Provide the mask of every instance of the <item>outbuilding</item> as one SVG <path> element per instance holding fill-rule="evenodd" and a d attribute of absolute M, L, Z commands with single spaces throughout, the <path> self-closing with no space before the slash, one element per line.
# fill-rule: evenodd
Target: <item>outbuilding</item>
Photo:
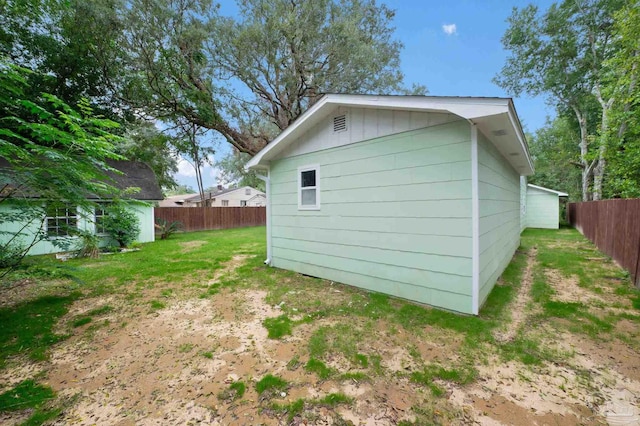
<path fill-rule="evenodd" d="M 532 175 L 533 168 L 523 131 L 511 99 L 496 98 L 350 95 L 328 95 L 324 96 L 252 159 L 246 167 L 263 174 L 267 189 L 267 264 L 463 313 L 477 314 L 519 245 L 521 226 L 520 176 Z"/>
<path fill-rule="evenodd" d="M 567 193 L 562 192 L 539 186 L 528 184 L 526 194 L 525 221 L 525 227 L 532 228 L 558 229 L 560 217 L 560 197 L 568 197 Z"/>

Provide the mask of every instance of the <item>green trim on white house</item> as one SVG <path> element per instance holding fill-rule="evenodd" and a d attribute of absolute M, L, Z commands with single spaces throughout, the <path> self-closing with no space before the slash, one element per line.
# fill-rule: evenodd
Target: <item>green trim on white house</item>
<path fill-rule="evenodd" d="M 33 236 L 46 225 L 44 221 L 40 220 L 36 220 L 30 223 L 20 222 L 1 223 L 0 228 L 0 245 L 3 245 L 17 233 L 22 233 L 15 241 L 19 241 L 25 245 L 29 245 L 33 239 Z M 127 205 L 127 209 L 133 212 L 140 221 L 140 227 L 141 231 L 136 239 L 139 242 L 155 242 L 154 216 L 154 209 L 153 205 L 138 200 Z M 49 238 L 41 241 L 34 245 L 28 252 L 29 255 L 36 255 L 56 253 L 60 252 L 77 250 L 79 242 L 78 237 L 66 237 L 63 239 L 69 242 L 68 247 L 60 247 L 53 244 L 53 238 Z M 95 233 L 95 226 L 93 222 L 93 211 L 85 212 L 78 210 L 77 223 L 78 229 L 84 230 Z M 0 212 L 19 212 L 9 200 L 5 200 L 0 206 Z M 106 246 L 108 242 L 108 237 L 104 236 L 101 242 L 101 246 Z M 35 200 L 31 202 L 37 203 L 41 201 Z"/>
<path fill-rule="evenodd" d="M 269 171 L 271 190 L 271 265 L 461 312 L 472 313 L 471 262 L 471 148 L 469 125 L 464 119 L 455 122 L 419 129 L 273 161 Z M 320 210 L 298 210 L 297 169 L 310 164 L 318 164 L 321 193 Z"/>

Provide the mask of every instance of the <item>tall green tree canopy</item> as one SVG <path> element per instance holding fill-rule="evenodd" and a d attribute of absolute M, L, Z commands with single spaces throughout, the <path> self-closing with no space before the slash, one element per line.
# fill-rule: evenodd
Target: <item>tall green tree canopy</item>
<path fill-rule="evenodd" d="M 167 120 L 183 118 L 200 127 L 215 131 L 240 152 L 254 154 L 271 140 L 274 134 L 288 126 L 322 94 L 329 92 L 388 93 L 404 91 L 399 66 L 401 43 L 393 38 L 392 11 L 374 0 L 321 0 L 313 1 L 279 0 L 239 0 L 239 18 L 220 17 L 216 6 L 207 0 L 131 0 L 121 13 L 126 33 L 121 42 L 127 57 L 127 78 L 123 84 L 125 97 L 136 107 L 147 109 L 151 115 Z"/>
<path fill-rule="evenodd" d="M 521 9 L 515 8 L 509 20 L 509 26 L 503 38 L 503 44 L 510 54 L 501 72 L 494 81 L 509 92 L 514 94 L 545 95 L 551 103 L 574 114 L 578 124 L 579 137 L 576 149 L 579 153 L 577 165 L 581 168 L 581 190 L 583 200 L 602 197 L 602 186 L 606 161 L 606 137 L 609 120 L 609 112 L 614 100 L 606 95 L 603 89 L 606 79 L 605 61 L 614 53 L 612 41 L 614 15 L 624 4 L 625 0 L 565 0 L 554 4 L 547 10 L 541 13 L 537 6 L 530 5 Z M 599 105 L 598 130 L 593 134 L 589 121 L 594 102 Z"/>

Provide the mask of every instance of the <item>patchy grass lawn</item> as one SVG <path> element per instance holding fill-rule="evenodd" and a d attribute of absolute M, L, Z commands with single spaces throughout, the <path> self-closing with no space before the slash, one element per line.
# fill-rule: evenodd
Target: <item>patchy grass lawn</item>
<path fill-rule="evenodd" d="M 181 234 L 171 239 L 144 245 L 141 251 L 65 262 L 63 274 L 50 257 L 33 258 L 33 263 L 55 273 L 18 271 L 4 284 L 0 307 L 0 424 L 188 424 L 331 424 L 335 425 L 450 424 L 604 424 L 608 418 L 637 413 L 640 390 L 640 295 L 631 285 L 626 274 L 573 230 L 525 230 L 519 250 L 478 317 L 464 316 L 425 307 L 319 279 L 265 266 L 264 227 Z"/>

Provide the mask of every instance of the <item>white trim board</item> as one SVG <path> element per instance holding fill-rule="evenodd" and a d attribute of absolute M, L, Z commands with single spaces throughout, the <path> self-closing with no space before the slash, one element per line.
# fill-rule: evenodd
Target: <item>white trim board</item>
<path fill-rule="evenodd" d="M 531 184 L 527 184 L 527 187 L 529 187 L 546 192 L 555 194 L 559 196 L 560 197 L 568 197 L 568 194 L 563 192 L 558 191 L 543 187 Z"/>
<path fill-rule="evenodd" d="M 470 123 L 471 127 L 471 167 L 472 203 L 472 311 L 473 315 L 479 315 L 480 269 L 480 241 L 479 218 L 479 175 L 478 152 L 478 131 L 477 127 L 474 123 Z"/>

